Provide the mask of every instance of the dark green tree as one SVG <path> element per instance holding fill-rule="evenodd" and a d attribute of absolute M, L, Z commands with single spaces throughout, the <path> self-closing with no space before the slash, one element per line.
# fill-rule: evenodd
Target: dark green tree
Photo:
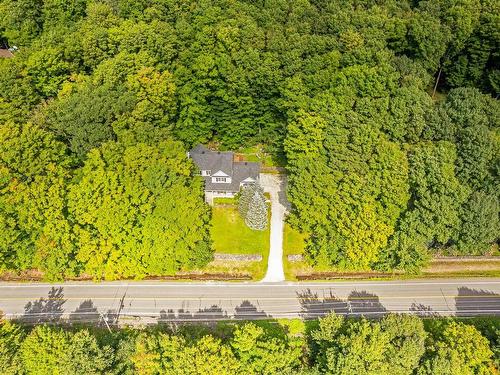
<path fill-rule="evenodd" d="M 0 129 L 0 225 L 2 232 L 0 239 L 0 262 L 2 268 L 23 270 L 33 267 L 37 267 L 46 272 L 49 279 L 59 279 L 73 272 L 75 265 L 71 260 L 74 249 L 74 239 L 72 235 L 72 226 L 66 215 L 66 194 L 70 176 L 69 169 L 72 163 L 64 144 L 55 140 L 52 134 L 30 124 L 21 125 L 5 124 Z"/>
<path fill-rule="evenodd" d="M 251 323 L 246 324 L 237 328 L 231 343 L 234 352 L 240 363 L 241 367 L 246 374 L 267 374 L 271 375 L 276 374 L 291 373 L 299 367 L 301 352 L 300 343 L 267 335 L 264 329 Z"/>
<path fill-rule="evenodd" d="M 467 202 L 463 206 L 461 210 L 461 226 L 457 241 L 457 248 L 460 254 L 466 254 L 475 255 L 483 254 L 491 249 L 492 244 L 498 239 L 500 231 L 500 221 L 499 217 L 500 207 L 497 196 L 478 191 L 471 194 Z"/>
<path fill-rule="evenodd" d="M 70 375 L 78 375 L 83 374 L 96 375 L 104 373 L 111 370 L 112 360 L 114 354 L 112 349 L 108 346 L 101 349 L 97 341 L 96 337 L 86 330 L 80 330 L 71 336 L 70 342 L 65 352 L 65 359 L 59 372 Z"/>
<path fill-rule="evenodd" d="M 52 104 L 46 111 L 45 125 L 55 133 L 61 140 L 65 141 L 71 150 L 81 158 L 90 150 L 99 146 L 104 142 L 115 139 L 117 135 L 113 132 L 112 124 L 121 115 L 133 109 L 135 98 L 124 87 L 107 85 L 97 86 L 90 84 L 85 84 L 75 88 L 73 92 Z"/>
<path fill-rule="evenodd" d="M 43 25 L 42 10 L 40 2 L 36 0 L 23 0 L 19 1 L 15 0 L 2 0 L 0 3 L 0 24 L 4 34 L 13 44 L 17 44 L 23 46 L 28 45 L 42 30 Z"/>
<path fill-rule="evenodd" d="M 312 332 L 312 337 L 316 345 L 316 352 L 313 358 L 322 372 L 334 374 L 379 374 L 391 372 L 402 375 L 412 373 L 418 366 L 420 359 L 426 350 L 424 345 L 426 336 L 422 322 L 417 317 L 407 316 L 389 316 L 379 321 L 369 321 L 365 319 L 346 321 L 343 317 L 332 314 L 319 320 L 319 328 Z"/>

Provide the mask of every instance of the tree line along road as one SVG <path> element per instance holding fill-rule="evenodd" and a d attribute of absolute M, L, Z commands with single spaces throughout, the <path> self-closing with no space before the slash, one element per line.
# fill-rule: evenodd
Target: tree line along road
<path fill-rule="evenodd" d="M 342 315 L 375 317 L 390 313 L 413 313 L 422 316 L 443 316 L 447 315 L 466 316 L 500 316 L 500 279 L 450 279 L 428 280 L 309 283 L 200 283 L 127 282 L 40 284 L 0 283 L 0 309 L 8 319 L 18 319 L 26 323 L 59 322 L 100 322 L 108 324 L 201 321 L 211 321 L 231 319 L 316 318 L 333 311 Z"/>

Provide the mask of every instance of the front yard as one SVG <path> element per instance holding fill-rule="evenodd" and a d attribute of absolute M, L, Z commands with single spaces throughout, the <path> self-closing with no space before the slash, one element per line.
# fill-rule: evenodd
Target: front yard
<path fill-rule="evenodd" d="M 213 242 L 213 246 L 216 252 L 220 253 L 235 254 L 259 254 L 263 255 L 269 250 L 269 226 L 265 231 L 260 231 L 249 229 L 241 217 L 239 213 L 236 205 L 227 205 L 215 205 L 213 208 L 211 233 Z"/>
<path fill-rule="evenodd" d="M 283 265 L 286 280 L 297 280 L 296 275 L 300 273 L 307 273 L 312 271 L 312 269 L 304 260 L 298 261 L 288 261 L 288 255 L 304 255 L 305 243 L 308 235 L 300 233 L 298 230 L 292 228 L 288 223 L 285 222 L 283 240 Z"/>
<path fill-rule="evenodd" d="M 211 234 L 213 242 L 213 247 L 216 253 L 244 255 L 262 255 L 262 261 L 219 260 L 215 260 L 208 265 L 204 271 L 208 272 L 244 275 L 249 275 L 255 280 L 261 279 L 265 274 L 267 266 L 269 247 L 270 233 L 269 226 L 263 231 L 259 231 L 248 228 L 240 215 L 235 201 L 226 199 L 222 202 L 217 200 L 212 212 L 212 223 Z"/>

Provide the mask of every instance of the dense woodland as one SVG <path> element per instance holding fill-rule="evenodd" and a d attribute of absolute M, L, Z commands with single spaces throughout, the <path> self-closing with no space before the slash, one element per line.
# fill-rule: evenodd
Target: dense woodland
<path fill-rule="evenodd" d="M 0 269 L 16 270 L 39 269 L 51 280 L 85 273 L 99 280 L 165 274 L 204 266 L 212 257 L 209 232 L 210 210 L 204 203 L 201 180 L 192 177 L 195 168 L 184 154 L 193 144 L 210 142 L 228 150 L 261 143 L 272 153 L 286 156 L 293 226 L 309 234 L 306 255 L 312 265 L 349 270 L 375 269 L 417 271 L 435 254 L 479 255 L 487 253 L 499 238 L 500 150 L 500 3 L 496 0 L 434 0 L 430 1 L 362 0 L 0 0 L 0 39 L 18 49 L 14 58 L 0 60 Z"/>
<path fill-rule="evenodd" d="M 380 320 L 352 319 L 332 315 L 319 320 L 305 323 L 297 321 L 265 322 L 229 324 L 223 323 L 211 328 L 204 326 L 182 326 L 174 330 L 163 326 L 145 330 L 129 329 L 108 331 L 102 328 L 69 327 L 65 329 L 53 326 L 40 325 L 32 328 L 9 322 L 0 322 L 0 372 L 4 375 L 36 375 L 56 374 L 77 375 L 112 374 L 168 375 L 259 375 L 318 375 L 322 374 L 343 375 L 366 375 L 391 374 L 398 375 L 496 375 L 500 359 L 499 326 L 493 321 L 458 322 L 451 320 L 423 320 L 419 317 L 390 315 Z"/>

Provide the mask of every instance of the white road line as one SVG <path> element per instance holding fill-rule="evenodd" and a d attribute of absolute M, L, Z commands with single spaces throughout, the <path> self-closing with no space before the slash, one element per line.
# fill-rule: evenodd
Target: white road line
<path fill-rule="evenodd" d="M 500 313 L 500 309 L 492 310 L 456 310 L 458 309 L 448 310 L 416 311 L 402 309 L 388 311 L 374 310 L 347 312 L 348 313 L 337 312 L 336 315 L 357 315 L 380 314 L 402 313 L 416 315 L 426 315 L 426 313 L 437 314 L 441 314 L 460 313 L 460 315 L 469 314 L 483 314 Z M 266 313 L 267 315 L 266 319 L 272 319 L 281 315 L 285 314 L 301 316 L 324 315 L 334 311 L 332 310 L 327 310 L 312 312 L 310 311 L 298 310 L 296 311 L 289 311 Z M 57 319 L 71 315 L 69 313 L 57 314 L 49 312 L 47 313 L 28 313 L 21 312 L 17 313 L 5 313 L 4 317 L 34 317 L 51 316 Z M 136 312 L 134 313 L 120 313 L 121 317 L 127 316 L 131 317 L 138 316 L 161 317 L 161 314 L 157 312 Z M 205 312 L 193 311 L 192 313 L 197 314 L 190 318 L 185 320 L 192 321 L 201 320 L 196 318 L 205 315 L 211 317 L 218 312 Z M 238 311 L 237 316 L 249 316 L 262 317 L 264 314 L 254 313 L 245 314 Z M 174 317 L 174 318 L 164 320 L 180 321 L 181 318 Z M 230 318 L 235 316 L 237 314 L 228 314 L 224 316 Z M 96 315 L 98 312 L 88 313 L 88 315 Z M 85 313 L 78 313 L 79 317 Z M 218 320 L 225 320 L 223 316 Z M 80 319 L 75 318 L 75 321 Z"/>

